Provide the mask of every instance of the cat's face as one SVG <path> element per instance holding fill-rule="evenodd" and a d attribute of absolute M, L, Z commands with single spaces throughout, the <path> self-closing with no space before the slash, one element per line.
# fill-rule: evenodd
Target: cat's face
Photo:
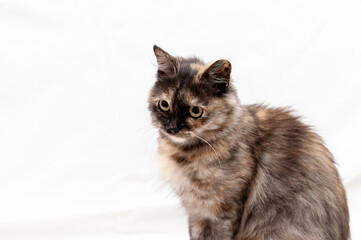
<path fill-rule="evenodd" d="M 233 117 L 237 103 L 237 98 L 234 89 L 229 86 L 231 67 L 230 63 L 226 60 L 220 60 L 212 64 L 205 64 L 197 58 L 176 58 L 171 56 L 155 45 L 154 50 L 157 58 L 158 66 L 157 80 L 151 91 L 149 99 L 149 108 L 151 112 L 153 125 L 159 128 L 162 136 L 167 138 L 172 141 L 180 144 L 190 142 L 194 139 L 201 138 L 208 139 L 222 131 Z"/>

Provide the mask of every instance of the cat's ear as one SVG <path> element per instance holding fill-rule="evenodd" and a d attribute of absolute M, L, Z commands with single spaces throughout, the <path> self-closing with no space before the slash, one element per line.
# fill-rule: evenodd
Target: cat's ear
<path fill-rule="evenodd" d="M 229 84 L 231 71 L 231 64 L 228 60 L 222 59 L 221 59 L 212 64 L 212 65 L 205 70 L 201 77 L 201 78 L 206 79 L 212 80 L 216 82 L 224 82 L 228 84 Z"/>
<path fill-rule="evenodd" d="M 230 81 L 231 69 L 231 64 L 228 60 L 222 59 L 221 59 L 212 64 L 211 66 L 207 68 L 201 76 L 201 79 L 208 82 L 216 84 L 216 86 L 222 90 L 223 90 L 228 87 Z"/>
<path fill-rule="evenodd" d="M 158 46 L 154 45 L 153 48 L 155 55 L 157 59 L 158 67 L 158 72 L 164 73 L 165 74 L 170 77 L 175 76 L 178 71 L 178 62 L 177 58 L 174 57 L 169 54 Z"/>

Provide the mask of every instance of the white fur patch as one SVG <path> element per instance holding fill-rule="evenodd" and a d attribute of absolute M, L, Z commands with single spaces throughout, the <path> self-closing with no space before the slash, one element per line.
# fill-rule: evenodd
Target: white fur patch
<path fill-rule="evenodd" d="M 175 142 L 176 143 L 184 143 L 188 142 L 188 138 L 185 138 L 171 135 L 167 135 L 171 141 Z"/>
<path fill-rule="evenodd" d="M 175 161 L 171 159 L 166 155 L 162 154 L 158 154 L 158 162 L 157 160 L 158 169 L 159 173 L 164 180 L 171 185 L 172 189 L 178 194 L 182 192 L 183 190 L 189 186 L 188 179 L 184 178 L 183 172 Z"/>

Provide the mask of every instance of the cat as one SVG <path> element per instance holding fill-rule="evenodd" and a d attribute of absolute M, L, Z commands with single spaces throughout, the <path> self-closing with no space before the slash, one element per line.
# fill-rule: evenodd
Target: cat
<path fill-rule="evenodd" d="M 321 139 L 311 128 L 303 123 L 287 108 L 272 108 L 262 105 L 241 105 L 231 78 L 231 63 L 223 58 L 213 63 L 206 63 L 195 57 L 190 58 L 174 57 L 154 44 L 154 50 L 158 66 L 156 81 L 149 94 L 149 107 L 153 125 L 159 128 L 159 146 L 158 153 L 159 169 L 163 178 L 180 198 L 188 216 L 190 240 L 345 240 L 350 238 L 349 215 L 345 191 L 334 163 L 334 158 Z"/>

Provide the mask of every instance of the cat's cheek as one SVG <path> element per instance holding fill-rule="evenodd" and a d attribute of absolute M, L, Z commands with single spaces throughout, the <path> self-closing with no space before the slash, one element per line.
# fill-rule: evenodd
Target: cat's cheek
<path fill-rule="evenodd" d="M 201 134 L 206 125 L 210 122 L 209 121 L 204 119 L 189 119 L 188 122 L 189 126 L 191 126 L 190 132 L 192 132 L 196 134 Z"/>
<path fill-rule="evenodd" d="M 154 120 L 153 119 L 152 124 L 153 126 L 159 128 L 161 128 L 161 126 L 158 121 Z"/>

